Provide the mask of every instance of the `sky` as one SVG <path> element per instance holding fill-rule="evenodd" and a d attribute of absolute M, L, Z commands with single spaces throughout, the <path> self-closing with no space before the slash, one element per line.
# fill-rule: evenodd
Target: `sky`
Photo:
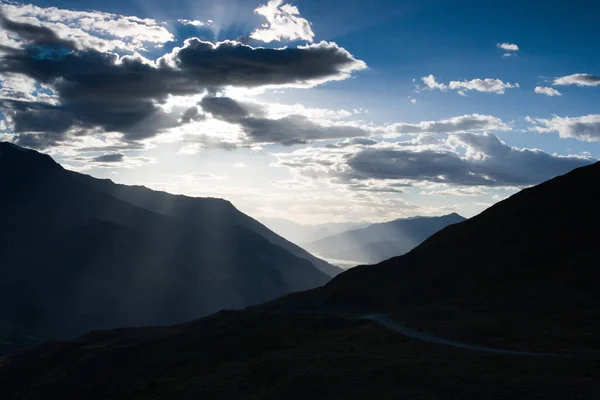
<path fill-rule="evenodd" d="M 225 198 L 252 217 L 284 219 L 303 224 L 342 222 L 382 221 L 418 215 L 439 215 L 457 212 L 468 218 L 520 190 L 600 159 L 600 30 L 596 20 L 600 5 L 581 1 L 462 1 L 262 0 L 61 0 L 28 2 L 0 1 L 0 139 L 48 153 L 67 168 L 120 183 L 141 185 L 185 195 Z"/>

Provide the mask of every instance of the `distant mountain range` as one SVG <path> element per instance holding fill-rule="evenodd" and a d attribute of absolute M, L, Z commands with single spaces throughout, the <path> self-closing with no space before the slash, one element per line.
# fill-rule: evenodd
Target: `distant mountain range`
<path fill-rule="evenodd" d="M 77 340 L 64 343 L 51 343 L 0 359 L 0 398 L 73 399 L 159 399 L 285 398 L 296 399 L 315 398 L 522 399 L 596 399 L 599 392 L 600 312 L 598 228 L 600 224 L 600 162 L 522 191 L 473 218 L 445 228 L 408 253 L 373 266 L 357 267 L 341 274 L 322 287 L 288 295 L 274 301 L 237 312 L 224 312 L 179 326 L 93 332 Z M 364 317 L 374 314 L 384 315 L 426 337 L 428 333 L 451 340 L 519 351 L 512 355 L 489 354 L 407 336 Z M 34 240 L 29 240 L 29 246 L 20 246 L 13 260 L 45 259 L 48 253 L 33 253 Z M 38 282 L 40 297 L 47 282 L 52 282 L 57 274 L 47 274 Z M 15 216 L 12 227 L 30 222 Z M 57 233 L 47 229 L 42 237 L 51 238 Z M 522 351 L 533 351 L 539 355 L 524 355 Z M 6 284 L 1 293 L 12 288 Z M 122 287 L 118 280 L 113 287 Z"/>
<path fill-rule="evenodd" d="M 375 263 L 404 254 L 420 244 L 430 236 L 449 225 L 461 222 L 465 220 L 461 215 L 453 213 L 439 217 L 415 217 L 404 219 L 399 219 L 389 222 L 373 224 L 363 228 L 352 230 L 311 242 L 304 245 L 305 248 L 312 252 L 328 259 L 351 260 L 361 263 Z"/>
<path fill-rule="evenodd" d="M 259 220 L 276 233 L 295 243 L 304 244 L 315 241 L 347 231 L 361 228 L 369 225 L 369 223 L 360 223 L 350 222 L 342 223 L 306 224 L 299 224 L 286 219 L 276 218 L 259 218 Z"/>
<path fill-rule="evenodd" d="M 176 196 L 143 188 L 119 185 L 63 169 L 48 156 L 7 143 L 0 144 L 0 352 L 48 339 L 72 338 L 90 330 L 134 326 L 179 323 L 224 309 L 237 309 L 269 300 L 290 292 L 312 288 L 324 284 L 341 270 L 310 254 L 274 233 L 258 222 L 238 211 L 231 203 L 220 199 Z"/>

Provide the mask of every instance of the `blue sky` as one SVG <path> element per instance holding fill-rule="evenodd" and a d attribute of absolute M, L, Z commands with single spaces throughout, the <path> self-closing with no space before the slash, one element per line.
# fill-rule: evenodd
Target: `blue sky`
<path fill-rule="evenodd" d="M 191 195 L 226 197 L 252 216 L 284 218 L 303 223 L 383 220 L 420 214 L 436 215 L 456 211 L 468 217 L 520 189 L 600 158 L 600 46 L 597 16 L 600 6 L 581 1 L 502 1 L 308 1 L 174 0 L 170 1 L 56 0 L 25 3 L 1 1 L 7 19 L 25 25 L 8 29 L 0 42 L 23 51 L 23 58 L 0 70 L 2 113 L 1 138 L 48 152 L 71 169 L 129 184 L 139 184 Z M 189 68 L 185 86 L 172 91 L 167 80 L 163 89 L 118 92 L 124 85 L 107 81 L 114 99 L 92 97 L 93 77 L 76 76 L 64 62 L 54 77 L 30 71 L 30 40 L 22 34 L 32 26 L 42 26 L 73 45 L 65 59 L 82 62 L 94 54 L 116 60 L 105 71 L 126 71 L 118 58 L 138 54 L 136 61 L 150 66 L 158 88 L 164 75 Z M 218 83 L 206 79 L 204 52 L 184 60 L 180 55 L 191 49 L 189 39 L 196 37 L 199 43 L 232 41 L 235 52 L 247 45 L 253 61 L 273 69 L 248 85 L 238 74 L 250 74 L 243 59 L 240 65 L 216 58 Z M 123 109 L 138 107 L 142 98 L 144 120 L 116 113 L 112 105 L 122 103 Z M 288 66 L 281 57 L 283 45 L 296 51 Z M 77 103 L 73 90 L 84 92 L 87 103 Z M 127 71 L 133 83 L 140 68 Z M 303 62 L 313 50 L 323 54 Z M 180 119 L 188 111 L 192 119 Z M 271 77 L 281 73 L 276 84 Z M 131 94 L 132 104 L 123 100 Z"/>

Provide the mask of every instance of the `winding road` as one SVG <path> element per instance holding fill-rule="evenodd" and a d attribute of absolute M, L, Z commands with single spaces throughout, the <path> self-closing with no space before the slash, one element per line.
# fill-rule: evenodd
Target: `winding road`
<path fill-rule="evenodd" d="M 459 342 L 449 340 L 425 333 L 407 327 L 399 323 L 388 316 L 383 314 L 372 314 L 361 317 L 363 318 L 374 321 L 387 328 L 404 336 L 424 341 L 457 348 L 489 353 L 509 355 L 536 356 L 547 356 L 552 354 L 545 353 L 529 352 L 494 348 L 485 346 L 475 345 Z"/>

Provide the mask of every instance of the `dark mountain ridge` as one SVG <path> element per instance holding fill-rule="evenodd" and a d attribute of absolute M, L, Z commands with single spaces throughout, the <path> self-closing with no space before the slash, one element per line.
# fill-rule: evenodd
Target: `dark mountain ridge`
<path fill-rule="evenodd" d="M 225 309 L 241 308 L 277 297 L 289 292 L 319 286 L 330 278 L 308 261 L 291 253 L 284 246 L 310 259 L 306 252 L 278 237 L 257 222 L 237 211 L 229 202 L 218 199 L 196 199 L 159 193 L 140 187 L 130 188 L 67 171 L 47 156 L 6 143 L 0 143 L 0 291 L 0 342 L 8 349 L 50 338 L 71 338 L 93 329 L 107 329 L 124 326 L 160 325 L 178 323 Z"/>

